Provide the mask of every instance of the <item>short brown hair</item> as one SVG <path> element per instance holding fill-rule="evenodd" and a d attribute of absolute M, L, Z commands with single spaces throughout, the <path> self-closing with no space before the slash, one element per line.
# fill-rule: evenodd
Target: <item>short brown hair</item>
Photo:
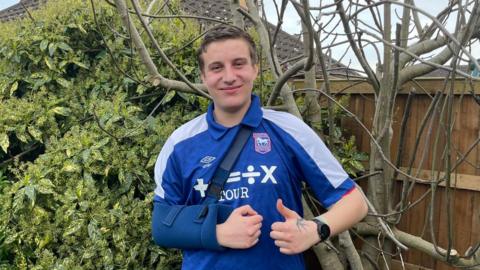
<path fill-rule="evenodd" d="M 197 51 L 197 61 L 199 65 L 202 74 L 204 70 L 204 62 L 202 56 L 203 53 L 206 52 L 208 45 L 214 42 L 227 40 L 230 39 L 241 39 L 245 40 L 249 47 L 250 56 L 253 64 L 257 64 L 257 56 L 256 47 L 255 43 L 252 38 L 248 33 L 241 29 L 237 27 L 229 25 L 219 25 L 209 30 L 204 37 L 198 50 Z"/>

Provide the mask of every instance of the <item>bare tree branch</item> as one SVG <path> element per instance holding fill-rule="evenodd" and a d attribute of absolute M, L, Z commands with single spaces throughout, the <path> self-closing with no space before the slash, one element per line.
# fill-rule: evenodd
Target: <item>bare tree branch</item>
<path fill-rule="evenodd" d="M 466 40 L 470 39 L 474 32 L 474 29 L 478 29 L 480 26 L 480 4 L 477 0 L 474 6 L 472 9 L 472 13 L 470 17 L 469 22 L 467 22 L 466 27 L 455 37 L 443 26 L 441 22 L 427 12 L 415 6 L 410 5 L 392 0 L 385 0 L 380 2 L 370 4 L 375 6 L 382 5 L 389 3 L 399 5 L 413 9 L 421 13 L 431 19 L 442 32 L 443 34 L 447 36 L 452 43 L 460 48 L 460 49 L 475 64 L 478 69 L 480 69 L 480 64 L 476 62 L 476 59 L 464 48 L 462 46 L 466 41 Z M 362 8 L 351 15 L 351 19 L 355 17 L 366 8 Z"/>
<path fill-rule="evenodd" d="M 346 255 L 346 257 L 349 263 L 352 270 L 363 270 L 363 266 L 358 251 L 356 250 L 348 230 L 344 232 L 340 234 L 339 233 L 339 238 L 340 246 L 344 247 Z"/>
<path fill-rule="evenodd" d="M 186 81 L 184 83 L 180 83 L 172 80 L 166 79 L 161 75 L 159 73 L 136 28 L 133 23 L 128 17 L 127 7 L 123 0 L 115 0 L 116 6 L 119 13 L 125 26 L 130 29 L 131 37 L 138 51 L 143 62 L 146 66 L 150 74 L 150 79 L 153 85 L 162 87 L 167 88 L 175 89 L 181 91 L 190 88 L 189 92 L 193 92 L 192 89 L 194 89 L 196 93 L 204 96 L 209 97 L 204 91 L 199 89 L 188 81 L 183 74 L 180 73 L 168 59 L 163 53 L 156 42 L 154 43 L 164 59 L 167 64 L 170 63 L 172 68 L 176 71 L 178 75 Z M 145 20 L 143 20 L 143 17 L 139 16 L 139 17 L 150 36 L 152 39 L 152 34 Z M 138 6 L 134 4 L 135 7 L 138 8 Z"/>
<path fill-rule="evenodd" d="M 131 33 L 131 37 L 138 51 L 142 61 L 145 65 L 148 71 L 152 75 L 160 75 L 155 65 L 152 60 L 148 51 L 139 35 L 137 30 L 129 18 L 126 4 L 121 0 L 115 0 L 115 5 L 120 16 L 125 26 L 129 31 Z"/>
<path fill-rule="evenodd" d="M 421 238 L 396 229 L 392 230 L 396 238 L 409 247 L 413 249 L 417 250 L 430 256 L 437 260 L 447 263 L 455 267 L 460 267 L 464 268 L 469 267 L 469 269 L 480 269 L 480 263 L 478 257 L 476 260 L 473 258 L 467 259 L 461 258 L 457 250 L 452 249 L 450 253 L 451 261 L 446 261 L 447 250 L 441 249 L 442 254 L 438 254 L 435 249 L 433 245 L 429 242 Z M 354 227 L 356 232 L 362 235 L 378 235 L 378 229 L 372 226 L 365 223 L 360 223 Z"/>
<path fill-rule="evenodd" d="M 280 11 L 279 13 L 276 2 L 277 1 L 274 1 L 274 5 L 275 5 L 277 11 L 278 21 L 276 28 L 273 35 L 272 42 L 273 43 L 275 44 L 277 37 L 283 23 L 283 19 L 288 2 L 288 0 L 282 0 Z"/>
<path fill-rule="evenodd" d="M 311 69 L 311 68 L 314 63 L 313 59 L 314 57 L 314 42 L 313 37 L 315 33 L 310 17 L 308 4 L 308 0 L 302 0 L 302 5 L 301 5 L 295 1 L 291 1 L 293 5 L 297 11 L 297 14 L 301 17 L 304 28 L 309 33 L 303 36 L 308 39 L 304 39 L 303 42 L 306 49 L 307 60 L 305 64 L 304 70 L 306 71 Z"/>
<path fill-rule="evenodd" d="M 147 14 L 151 13 L 152 10 L 157 1 L 158 0 L 152 0 L 148 6 L 146 10 L 146 12 Z"/>
<path fill-rule="evenodd" d="M 278 58 L 270 49 L 269 34 L 259 15 L 257 7 L 253 0 L 247 0 L 248 13 L 254 24 L 258 34 L 263 37 L 260 41 L 263 48 L 267 51 L 268 61 L 274 76 L 278 80 L 282 73 Z M 284 104 L 288 107 L 288 111 L 297 117 L 301 118 L 301 116 L 290 89 L 285 83 L 282 87 L 280 92 L 283 99 Z M 269 106 L 273 105 L 276 99 L 275 93 L 278 97 L 278 93 L 273 91 L 267 103 Z"/>
<path fill-rule="evenodd" d="M 339 13 L 341 19 L 351 47 L 354 51 L 356 56 L 360 63 L 362 67 L 365 71 L 368 77 L 370 82 L 377 93 L 380 89 L 380 85 L 378 80 L 372 69 L 370 67 L 367 61 L 357 46 L 355 40 L 354 42 L 353 34 L 350 28 L 349 24 L 349 20 L 346 15 L 343 5 L 341 1 L 337 1 L 337 10 Z"/>
<path fill-rule="evenodd" d="M 241 29 L 245 29 L 243 28 L 245 27 L 243 19 L 240 12 L 237 11 L 240 9 L 241 9 L 241 7 L 239 3 L 239 0 L 229 0 L 230 8 L 233 19 L 233 25 Z"/>
<path fill-rule="evenodd" d="M 175 15 L 157 15 L 145 13 L 141 13 L 142 16 L 149 18 L 166 19 L 181 18 L 185 18 L 202 20 L 214 22 L 221 24 L 230 24 L 230 22 L 223 20 L 213 18 L 209 17 L 192 15 L 177 14 Z M 107 3 L 115 7 L 117 7 L 115 3 L 111 2 L 111 0 L 105 0 Z M 132 14 L 136 14 L 136 12 L 131 10 L 127 8 L 128 13 Z M 165 4 L 168 4 L 168 1 L 166 1 Z"/>
<path fill-rule="evenodd" d="M 422 65 L 431 67 L 433 71 L 435 68 L 457 73 L 463 76 L 472 80 L 476 81 L 480 80 L 479 78 L 471 76 L 471 75 L 462 71 L 458 69 L 454 70 L 451 68 L 443 65 L 439 63 L 434 62 L 431 60 L 426 60 L 413 53 L 409 49 L 405 49 L 401 47 L 391 43 L 376 35 L 363 29 L 363 32 L 379 40 L 385 44 L 387 43 L 395 49 L 400 51 L 405 54 L 417 60 L 422 63 Z M 411 76 L 415 76 L 409 79 L 411 80 L 414 78 L 425 74 L 429 72 L 422 71 L 417 74 Z M 408 81 L 406 78 L 399 78 L 398 84 L 400 85 Z M 403 73 L 407 68 L 411 68 L 414 66 L 410 66 L 401 70 Z M 445 52 L 446 54 L 451 53 L 447 48 Z M 449 56 L 445 55 L 442 57 L 445 58 Z M 423 48 L 421 47 L 417 47 L 419 50 Z M 428 43 L 431 45 L 433 43 Z M 421 64 L 416 64 L 419 65 Z"/>
<path fill-rule="evenodd" d="M 414 23 L 417 30 L 418 35 L 420 36 L 422 34 L 423 30 L 423 28 L 421 24 L 420 19 L 418 15 L 418 13 L 416 9 L 412 9 L 414 10 L 411 10 L 413 17 Z M 414 0 L 410 0 L 410 4 L 413 6 L 415 6 L 415 4 Z"/>

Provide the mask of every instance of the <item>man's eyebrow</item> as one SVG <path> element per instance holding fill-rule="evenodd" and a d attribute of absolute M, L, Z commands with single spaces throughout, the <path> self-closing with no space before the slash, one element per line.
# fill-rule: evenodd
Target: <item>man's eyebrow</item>
<path fill-rule="evenodd" d="M 222 65 L 224 64 L 220 61 L 215 61 L 210 63 L 206 66 L 218 65 Z"/>
<path fill-rule="evenodd" d="M 239 61 L 247 61 L 249 60 L 245 57 L 238 57 L 240 58 L 236 58 L 232 61 L 236 62 Z"/>
<path fill-rule="evenodd" d="M 237 57 L 239 58 L 235 58 L 231 61 L 234 62 L 248 62 L 248 58 L 246 57 Z M 222 61 L 215 61 L 213 62 L 209 63 L 208 62 L 207 67 L 210 67 L 216 65 L 224 65 Z"/>

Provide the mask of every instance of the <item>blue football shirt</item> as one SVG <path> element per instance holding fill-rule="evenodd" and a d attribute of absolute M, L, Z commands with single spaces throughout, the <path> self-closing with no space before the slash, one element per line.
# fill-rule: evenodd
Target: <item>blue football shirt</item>
<path fill-rule="evenodd" d="M 282 255 L 269 235 L 272 223 L 285 220 L 276 209 L 276 199 L 281 198 L 286 206 L 303 216 L 301 197 L 302 180 L 308 183 L 318 200 L 327 208 L 339 200 L 354 187 L 354 183 L 315 132 L 302 121 L 289 113 L 263 109 L 257 96 L 252 95 L 252 102 L 241 124 L 252 127 L 253 131 L 232 169 L 221 195 L 219 203 L 237 207 L 248 204 L 263 217 L 261 235 L 258 243 L 250 249 L 226 249 L 222 251 L 200 250 L 183 250 L 183 269 L 285 269 L 292 270 L 305 268 L 302 255 Z M 239 126 L 227 128 L 215 122 L 213 115 L 214 107 L 212 103 L 206 113 L 190 121 L 174 131 L 164 145 L 158 157 L 155 169 L 155 179 L 157 186 L 155 190 L 155 201 L 172 205 L 189 205 L 200 204 L 205 196 L 209 182 L 239 130 Z"/>

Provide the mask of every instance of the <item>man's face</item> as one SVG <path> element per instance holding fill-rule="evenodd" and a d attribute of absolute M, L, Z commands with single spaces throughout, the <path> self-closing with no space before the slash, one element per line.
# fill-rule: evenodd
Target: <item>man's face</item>
<path fill-rule="evenodd" d="M 258 73 L 258 67 L 252 64 L 248 43 L 242 39 L 226 39 L 228 40 L 217 41 L 208 45 L 206 51 L 202 53 L 204 64 L 203 70 L 201 78 L 213 100 L 215 107 L 215 113 L 231 114 L 238 113 L 245 113 L 250 105 L 253 83 Z"/>

